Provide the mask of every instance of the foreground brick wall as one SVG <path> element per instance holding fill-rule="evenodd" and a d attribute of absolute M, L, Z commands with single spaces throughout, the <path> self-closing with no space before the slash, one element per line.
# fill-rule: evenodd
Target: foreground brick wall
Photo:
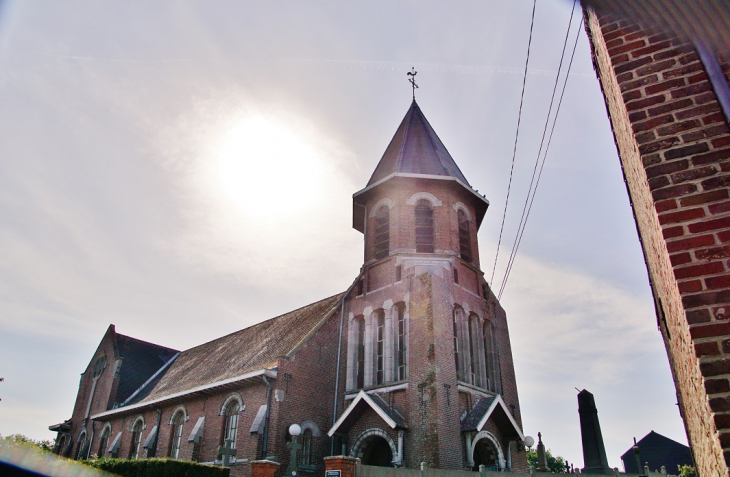
<path fill-rule="evenodd" d="M 730 182 L 730 134 L 705 70 L 693 45 L 586 8 L 586 25 L 592 47 L 594 64 L 605 98 L 657 303 L 659 326 L 666 345 L 685 426 L 700 475 L 728 475 L 727 462 L 730 457 L 730 338 L 730 244 L 730 203 L 728 189 Z"/>

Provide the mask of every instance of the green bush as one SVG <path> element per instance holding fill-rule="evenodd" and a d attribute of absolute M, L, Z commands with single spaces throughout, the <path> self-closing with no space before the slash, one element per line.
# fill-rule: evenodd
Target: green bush
<path fill-rule="evenodd" d="M 138 459 L 120 459 L 102 458 L 86 461 L 88 465 L 125 477 L 229 477 L 231 469 L 223 467 L 216 467 L 193 462 L 162 458 Z"/>

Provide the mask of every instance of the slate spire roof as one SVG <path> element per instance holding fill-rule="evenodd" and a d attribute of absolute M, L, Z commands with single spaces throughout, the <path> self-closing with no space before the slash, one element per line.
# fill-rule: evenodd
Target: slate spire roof
<path fill-rule="evenodd" d="M 470 187 L 468 182 L 439 138 L 425 117 L 415 100 L 414 100 L 382 157 L 367 185 L 369 186 L 395 173 L 400 173 L 445 176 L 453 177 Z"/>

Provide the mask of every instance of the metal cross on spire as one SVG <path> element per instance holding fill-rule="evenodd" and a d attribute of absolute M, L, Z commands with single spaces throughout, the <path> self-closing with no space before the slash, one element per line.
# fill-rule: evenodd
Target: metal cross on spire
<path fill-rule="evenodd" d="M 407 72 L 407 75 L 410 76 L 409 81 L 411 83 L 412 87 L 413 97 L 413 101 L 415 101 L 415 89 L 419 88 L 415 81 L 415 77 L 417 73 L 417 72 L 413 66 L 411 72 Z"/>

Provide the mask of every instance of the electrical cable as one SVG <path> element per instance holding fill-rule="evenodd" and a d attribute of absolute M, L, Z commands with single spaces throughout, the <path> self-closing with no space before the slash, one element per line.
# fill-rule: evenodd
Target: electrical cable
<path fill-rule="evenodd" d="M 536 6 L 536 0 L 533 0 L 533 5 L 526 58 L 520 102 L 518 110 L 518 116 L 516 132 L 514 144 L 512 160 L 505 204 L 500 230 L 497 248 L 490 283 L 493 283 L 504 227 L 512 180 L 519 134 L 524 97 L 527 76 L 534 22 Z"/>
<path fill-rule="evenodd" d="M 535 186 L 525 218 L 525 222 L 519 234 L 519 238 L 517 242 L 514 254 L 515 256 L 520 246 L 525 227 L 533 205 L 537 189 L 543 170 L 546 159 L 552 139 L 555 127 L 564 96 L 576 49 L 584 19 L 582 18 L 578 28 L 566 74 L 553 122 L 548 140 L 538 174 Z M 502 285 L 499 296 L 500 298 L 512 269 L 512 265 L 510 265 Z M 511 263 L 514 264 L 514 257 Z"/>
<path fill-rule="evenodd" d="M 500 287 L 499 296 L 501 296 L 508 273 L 514 260 L 515 249 L 520 232 L 522 229 L 531 195 L 533 192 L 533 187 L 548 128 L 550 123 L 550 119 L 558 86 L 570 33 L 577 0 L 574 0 L 571 11 L 562 49 L 558 68 L 556 74 L 550 102 L 542 135 L 531 178 L 523 207 L 521 216 L 508 261 Z"/>

